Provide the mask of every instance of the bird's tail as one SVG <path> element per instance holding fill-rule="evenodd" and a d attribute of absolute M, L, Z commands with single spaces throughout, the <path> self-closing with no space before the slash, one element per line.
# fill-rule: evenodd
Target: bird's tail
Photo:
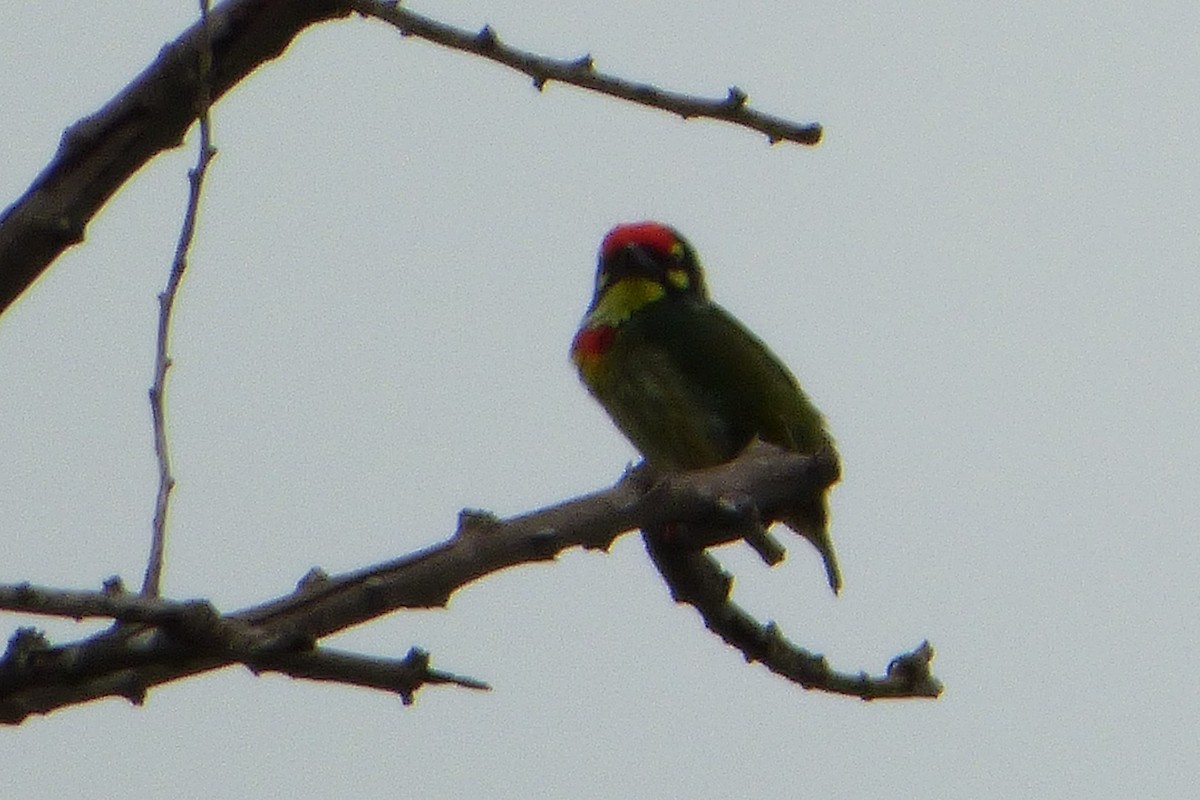
<path fill-rule="evenodd" d="M 823 496 L 813 507 L 787 517 L 783 521 L 787 526 L 810 542 L 819 552 L 823 560 L 829 586 L 835 594 L 839 594 L 842 583 L 842 579 L 838 561 L 828 529 L 828 510 Z"/>

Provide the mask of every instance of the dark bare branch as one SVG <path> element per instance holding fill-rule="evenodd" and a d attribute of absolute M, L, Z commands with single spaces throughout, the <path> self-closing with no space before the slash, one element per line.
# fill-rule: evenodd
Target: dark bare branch
<path fill-rule="evenodd" d="M 0 684 L 34 671 L 46 684 L 69 681 L 80 667 L 96 675 L 95 685 L 140 705 L 151 682 L 138 672 L 139 666 L 150 668 L 164 662 L 174 663 L 218 656 L 228 663 L 242 663 L 256 673 L 273 671 L 308 680 L 336 682 L 396 693 L 407 706 L 421 685 L 450 684 L 473 689 L 490 689 L 484 682 L 431 668 L 428 653 L 413 647 L 403 659 L 364 656 L 328 648 L 319 648 L 303 637 L 267 634 L 234 617 L 221 617 L 207 601 L 173 602 L 150 596 L 58 591 L 22 585 L 0 588 L 0 607 L 75 617 L 104 616 L 146 624 L 125 627 L 66 648 L 55 648 L 37 631 L 24 627 L 15 632 L 0 663 Z M 20 722 L 21 711 L 0 700 L 0 721 Z"/>
<path fill-rule="evenodd" d="M 786 639 L 774 623 L 761 624 L 729 598 L 733 580 L 707 552 L 667 545 L 658 535 L 648 532 L 643 534 L 647 550 L 669 587 L 675 600 L 695 607 L 709 628 L 727 643 L 741 651 L 748 662 L 760 661 L 772 671 L 806 688 L 859 697 L 865 700 L 888 698 L 939 697 L 943 687 L 929 669 L 935 652 L 926 641 L 915 650 L 892 659 L 884 676 L 874 677 L 864 672 L 844 673 L 832 669 L 824 656 L 811 653 Z"/>
<path fill-rule="evenodd" d="M 796 123 L 749 109 L 745 93 L 735 87 L 719 100 L 700 99 L 595 72 L 591 56 L 569 60 L 549 59 L 507 46 L 486 26 L 478 33 L 465 32 L 412 13 L 393 4 L 363 0 L 226 0 L 208 14 L 212 55 L 208 99 L 200 77 L 204 48 L 204 23 L 196 23 L 161 51 L 158 57 L 119 94 L 92 115 L 77 122 L 65 132 L 54 157 L 19 199 L 0 215 L 0 315 L 67 248 L 83 240 L 86 226 L 116 191 L 159 152 L 179 146 L 200 112 L 263 64 L 281 55 L 293 39 L 309 26 L 355 12 L 389 22 L 404 32 L 502 63 L 529 75 L 539 89 L 551 79 L 688 117 L 709 117 L 763 132 L 772 142 L 787 140 L 814 145 L 821 137 L 820 125 Z"/>
<path fill-rule="evenodd" d="M 491 26 L 486 25 L 477 32 L 462 30 L 417 14 L 387 0 L 350 0 L 350 4 L 358 13 L 385 21 L 397 28 L 403 35 L 410 35 L 492 60 L 528 75 L 537 89 L 542 90 L 548 82 L 556 81 L 677 114 L 684 118 L 706 118 L 728 122 L 763 133 L 771 143 L 786 141 L 815 146 L 822 138 L 822 127 L 815 123 L 799 123 L 753 110 L 747 105 L 748 95 L 736 86 L 729 88 L 726 97 L 707 99 L 661 89 L 649 84 L 634 82 L 598 72 L 591 54 L 572 59 L 552 59 L 509 46 L 502 41 Z"/>
<path fill-rule="evenodd" d="M 894 681 L 846 678 L 802 657 L 775 632 L 747 618 L 740 621 L 728 603 L 728 578 L 696 548 L 738 539 L 752 522 L 773 520 L 780 512 L 823 491 L 838 478 L 837 462 L 757 444 L 736 461 L 701 471 L 655 479 L 643 470 L 630 471 L 612 488 L 506 520 L 478 511 L 463 511 L 455 534 L 440 544 L 393 561 L 333 578 L 315 570 L 289 595 L 227 615 L 218 615 L 203 600 L 183 603 L 110 592 L 63 592 L 24 585 L 0 587 L 0 609 L 72 617 L 107 616 L 131 623 L 79 642 L 54 647 L 27 632 L 0 664 L 0 719 L 15 724 L 28 716 L 114 694 L 140 703 L 150 687 L 235 663 L 322 680 L 337 680 L 396 691 L 404 698 L 394 661 L 332 653 L 314 644 L 327 635 L 399 609 L 443 606 L 457 589 L 491 573 L 521 564 L 550 560 L 569 548 L 607 549 L 622 532 L 675 525 L 674 546 L 681 557 L 701 559 L 701 567 L 688 567 L 669 578 L 676 594 L 703 609 L 718 608 L 745 630 L 731 641 L 749 655 L 801 685 L 863 696 L 929 695 L 931 683 L 920 681 L 920 654 L 901 657 Z M 473 687 L 475 682 L 432 672 L 422 683 L 447 682 Z M 697 575 L 714 583 L 701 591 L 693 585 Z M 727 626 L 711 626 L 728 639 Z M 350 664 L 339 674 L 336 663 Z"/>

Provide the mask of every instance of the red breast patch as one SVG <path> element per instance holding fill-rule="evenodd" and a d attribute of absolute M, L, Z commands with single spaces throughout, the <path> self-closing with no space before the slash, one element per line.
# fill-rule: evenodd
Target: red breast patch
<path fill-rule="evenodd" d="M 599 325 L 581 329 L 577 334 L 572 345 L 571 352 L 575 358 L 602 356 L 607 353 L 611 346 L 615 337 L 616 329 L 608 325 Z"/>

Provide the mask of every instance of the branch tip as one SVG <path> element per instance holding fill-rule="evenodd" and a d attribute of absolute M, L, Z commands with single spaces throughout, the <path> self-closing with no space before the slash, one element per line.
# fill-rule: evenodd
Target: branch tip
<path fill-rule="evenodd" d="M 743 537 L 747 543 L 760 557 L 763 562 L 769 567 L 773 567 L 782 562 L 786 557 L 786 548 L 769 531 L 761 526 L 757 526 L 746 531 Z"/>

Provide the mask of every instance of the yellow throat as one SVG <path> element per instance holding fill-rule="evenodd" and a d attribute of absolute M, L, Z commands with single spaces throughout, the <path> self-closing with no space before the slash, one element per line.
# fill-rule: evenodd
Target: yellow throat
<path fill-rule="evenodd" d="M 625 278 L 604 290 L 594 309 L 588 314 L 585 324 L 590 327 L 599 325 L 618 326 L 625 321 L 637 310 L 664 297 L 667 291 L 660 282 L 646 278 Z"/>

